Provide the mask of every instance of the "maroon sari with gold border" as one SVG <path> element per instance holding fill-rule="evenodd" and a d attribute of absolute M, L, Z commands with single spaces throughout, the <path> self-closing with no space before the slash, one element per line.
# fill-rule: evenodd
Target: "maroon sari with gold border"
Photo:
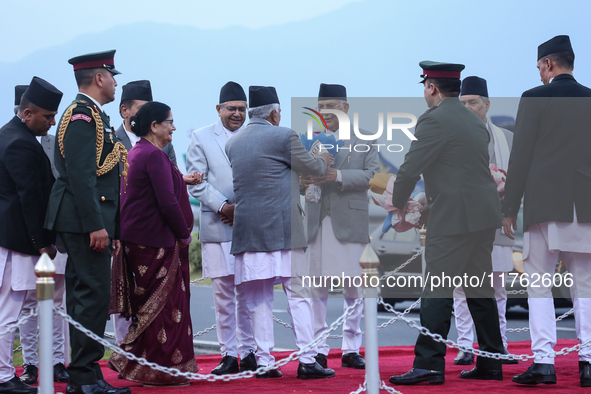
<path fill-rule="evenodd" d="M 111 311 L 133 317 L 133 322 L 121 345 L 124 350 L 163 366 L 176 368 L 184 372 L 198 372 L 193 347 L 193 333 L 189 307 L 190 295 L 190 282 L 188 256 L 188 247 L 179 250 L 179 244 L 171 248 L 157 248 L 126 242 L 119 259 L 115 259 L 113 263 L 112 300 Z M 178 385 L 188 381 L 183 377 L 175 377 L 128 360 L 125 356 L 113 353 L 109 360 L 108 366 L 121 374 L 124 379 L 151 385 Z"/>

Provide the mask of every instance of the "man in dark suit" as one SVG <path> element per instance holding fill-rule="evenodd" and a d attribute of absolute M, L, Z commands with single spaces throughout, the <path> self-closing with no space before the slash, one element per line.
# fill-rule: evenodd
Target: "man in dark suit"
<path fill-rule="evenodd" d="M 249 123 L 242 131 L 227 141 L 225 149 L 231 164 L 235 205 L 231 251 L 235 256 L 235 283 L 243 286 L 248 314 L 257 347 L 256 357 L 258 366 L 270 366 L 275 360 L 271 353 L 274 344 L 272 310 L 274 296 L 273 285 L 276 278 L 280 279 L 288 299 L 289 307 L 296 344 L 300 350 L 313 341 L 312 312 L 311 300 L 302 291 L 300 278 L 307 243 L 302 222 L 302 208 L 299 202 L 299 172 L 310 175 L 322 175 L 332 162 L 330 154 L 322 153 L 321 158 L 311 156 L 293 129 L 278 127 L 281 118 L 279 100 L 274 87 L 250 86 L 249 91 Z M 310 349 L 299 356 L 298 378 L 303 379 L 329 378 L 335 375 L 334 370 L 321 367 L 315 360 L 316 349 Z M 256 377 L 269 378 L 283 377 L 280 371 L 274 369 Z"/>
<path fill-rule="evenodd" d="M 21 346 L 22 346 L 23 364 L 24 370 L 20 377 L 22 381 L 28 384 L 33 384 L 37 382 L 39 361 L 37 356 L 38 336 L 38 321 L 37 316 L 33 316 L 19 326 Z M 64 364 L 66 358 L 64 353 L 69 351 L 69 346 L 65 346 L 65 322 L 62 316 L 54 313 L 53 322 L 53 349 L 54 371 L 54 381 L 63 383 L 69 380 Z M 65 275 L 64 277 L 67 256 L 60 241 L 56 239 L 57 254 L 53 261 L 55 268 L 54 283 L 54 306 L 65 313 Z M 55 143 L 55 135 L 47 134 L 36 136 L 51 164 L 51 171 L 54 177 L 59 176 L 53 163 Z M 36 290 L 27 290 L 20 315 L 29 315 L 37 306 Z M 15 115 L 19 113 L 21 98 L 29 85 L 16 85 L 15 90 Z"/>
<path fill-rule="evenodd" d="M 66 273 L 67 307 L 70 316 L 100 337 L 104 335 L 109 305 L 111 252 L 116 253 L 120 249 L 119 196 L 119 161 L 122 156 L 124 161 L 128 153 L 116 138 L 102 106 L 114 100 L 116 83 L 114 76 L 120 73 L 113 67 L 115 50 L 78 56 L 68 61 L 73 65 L 79 92 L 76 98 L 62 116 L 57 133 L 55 163 L 59 176 L 52 189 L 45 226 L 49 229 L 57 231 L 64 244 L 68 254 Z M 70 379 L 66 390 L 68 394 L 128 394 L 131 390 L 114 388 L 104 381 L 98 362 L 104 356 L 104 347 L 78 330 L 71 330 L 72 359 L 67 369 Z"/>
<path fill-rule="evenodd" d="M 491 255 L 496 229 L 500 227 L 502 219 L 499 196 L 489 169 L 488 132 L 482 120 L 459 101 L 460 75 L 463 65 L 425 61 L 419 64 L 423 69 L 424 96 L 429 108 L 419 119 L 416 126 L 415 138 L 399 170 L 394 186 L 392 203 L 402 217 L 405 213 L 405 205 L 422 173 L 424 179 L 426 196 L 429 204 L 425 253 L 427 281 L 422 297 L 420 323 L 432 333 L 447 338 L 451 319 L 453 286 L 450 282 L 438 286 L 433 278 L 451 277 L 476 277 L 484 282 L 481 287 L 464 286 L 469 308 L 476 326 L 480 350 L 496 353 L 503 353 L 494 291 L 484 276 L 492 271 Z M 446 345 L 420 334 L 415 347 L 415 358 L 412 369 L 404 375 L 391 377 L 389 382 L 397 384 L 414 384 L 427 381 L 433 384 L 444 383 Z M 475 369 L 461 372 L 462 379 L 502 380 L 501 360 L 478 357 Z"/>
<path fill-rule="evenodd" d="M 556 344 L 556 327 L 551 285 L 533 284 L 536 276 L 553 278 L 557 262 L 562 260 L 573 280 L 571 291 L 577 323 L 577 336 L 581 344 L 591 340 L 591 217 L 591 156 L 588 151 L 591 146 L 591 89 L 577 83 L 573 76 L 574 53 L 568 36 L 562 34 L 538 46 L 538 67 L 543 85 L 524 92 L 518 108 L 513 146 L 509 163 L 503 212 L 505 216 L 503 227 L 506 234 L 513 237 L 522 196 L 524 217 L 524 275 L 529 279 L 528 294 L 530 328 L 533 354 L 538 356 L 526 372 L 513 378 L 514 382 L 523 384 L 556 383 L 554 358 L 547 356 Z M 579 351 L 580 386 L 591 387 L 591 347 Z"/>
<path fill-rule="evenodd" d="M 150 80 L 140 80 L 130 82 L 122 87 L 122 94 L 119 108 L 119 112 L 124 121 L 115 132 L 118 139 L 124 145 L 128 152 L 140 138 L 131 132 L 130 120 L 145 103 L 153 101 Z M 172 162 L 176 165 L 176 157 L 173 145 L 170 143 L 161 149 L 168 155 Z"/>
<path fill-rule="evenodd" d="M 0 284 L 0 326 L 5 327 L 16 322 L 24 302 L 27 290 L 35 290 L 35 280 L 34 267 L 40 255 L 46 252 L 52 259 L 56 256 L 55 241 L 55 234 L 43 227 L 49 197 L 54 180 L 50 167 L 50 163 L 36 137 L 46 135 L 51 126 L 55 125 L 55 117 L 63 93 L 41 78 L 34 77 L 23 95 L 17 115 L 0 130 L 0 210 Z M 12 350 L 14 334 L 0 337 L 0 393 L 35 393 L 36 389 L 26 384 L 16 377 L 12 361 Z"/>

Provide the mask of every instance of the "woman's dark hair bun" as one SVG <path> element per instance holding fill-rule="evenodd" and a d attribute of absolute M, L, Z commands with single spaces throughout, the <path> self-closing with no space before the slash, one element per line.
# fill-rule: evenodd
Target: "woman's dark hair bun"
<path fill-rule="evenodd" d="M 138 118 L 135 115 L 130 118 L 131 131 L 135 134 L 137 135 L 140 130 L 140 122 Z"/>
<path fill-rule="evenodd" d="M 169 106 L 160 102 L 151 101 L 145 104 L 137 111 L 136 115 L 130 118 L 131 131 L 139 137 L 147 136 L 150 131 L 151 126 L 153 122 L 161 123 L 167 119 L 171 110 Z"/>

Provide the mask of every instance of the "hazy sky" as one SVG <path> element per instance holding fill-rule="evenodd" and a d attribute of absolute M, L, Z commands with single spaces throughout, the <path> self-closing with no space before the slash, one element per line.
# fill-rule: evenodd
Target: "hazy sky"
<path fill-rule="evenodd" d="M 209 0 L 104 0 L 93 2 L 86 2 L 66 0 L 24 0 L 12 1 L 2 0 L 0 19 L 0 62 L 10 62 L 18 60 L 38 49 L 64 43 L 81 34 L 101 32 L 111 27 L 139 22 L 153 22 L 192 26 L 205 29 L 219 29 L 233 25 L 255 29 L 307 19 L 330 12 L 346 4 L 361 1 L 357 0 L 226 0 L 217 1 Z"/>

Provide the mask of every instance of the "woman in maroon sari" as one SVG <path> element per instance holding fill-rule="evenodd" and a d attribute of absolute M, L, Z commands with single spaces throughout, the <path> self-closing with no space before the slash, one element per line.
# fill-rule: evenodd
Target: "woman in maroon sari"
<path fill-rule="evenodd" d="M 113 262 L 111 313 L 120 313 L 124 316 L 133 318 L 133 322 L 121 344 L 122 349 L 163 366 L 176 368 L 184 372 L 198 372 L 193 347 L 193 333 L 189 308 L 190 288 L 188 252 L 193 224 L 193 216 L 183 176 L 161 148 L 170 142 L 175 129 L 170 107 L 157 101 L 144 104 L 131 121 L 132 131 L 141 138 L 129 153 L 127 179 L 123 178 L 121 198 L 121 240 L 125 243 L 120 257 Z M 150 385 L 185 385 L 189 382 L 184 377 L 174 377 L 141 365 L 114 352 L 109 361 L 109 367 L 119 372 L 125 379 Z"/>

